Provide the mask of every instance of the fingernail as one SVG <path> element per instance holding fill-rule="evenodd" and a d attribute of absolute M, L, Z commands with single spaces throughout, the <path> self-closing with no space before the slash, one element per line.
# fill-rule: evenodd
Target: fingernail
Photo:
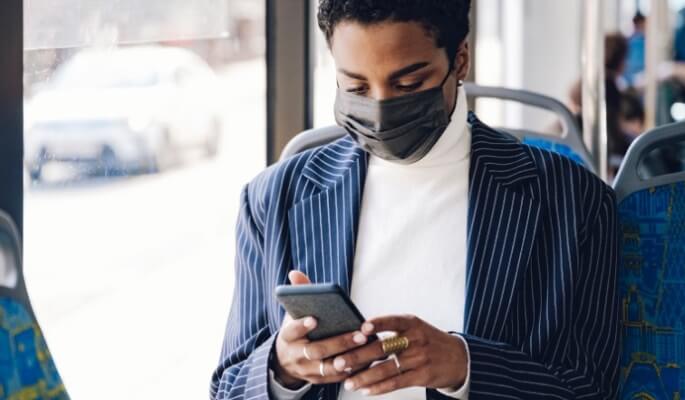
<path fill-rule="evenodd" d="M 354 384 L 351 380 L 347 380 L 344 385 L 345 389 L 349 391 L 354 390 Z"/>
<path fill-rule="evenodd" d="M 368 333 L 370 333 L 374 331 L 374 326 L 372 323 L 366 322 L 368 323 L 364 323 L 362 327 L 362 330 Z"/>
<path fill-rule="evenodd" d="M 351 374 L 352 372 L 352 368 L 350 367 L 346 368 L 345 368 L 344 372 L 348 374 Z"/>
<path fill-rule="evenodd" d="M 339 357 L 334 360 L 334 365 L 335 369 L 339 371 L 343 371 L 345 367 L 345 363 L 346 364 L 344 359 Z"/>
<path fill-rule="evenodd" d="M 364 389 L 361 391 L 362 395 L 367 396 L 370 394 L 370 390 L 368 389 Z"/>
<path fill-rule="evenodd" d="M 366 343 L 367 337 L 361 333 L 356 333 L 353 337 L 353 341 L 358 344 L 362 344 Z"/>
<path fill-rule="evenodd" d="M 308 328 L 312 328 L 315 326 L 316 322 L 313 317 L 307 317 L 304 322 L 304 326 Z"/>

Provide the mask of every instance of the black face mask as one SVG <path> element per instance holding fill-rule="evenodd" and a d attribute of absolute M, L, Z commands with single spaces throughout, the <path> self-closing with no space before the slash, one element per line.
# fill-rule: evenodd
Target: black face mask
<path fill-rule="evenodd" d="M 335 107 L 336 122 L 350 134 L 364 150 L 383 159 L 404 164 L 412 164 L 425 157 L 441 137 L 449 123 L 450 116 L 445 106 L 443 87 L 449 75 L 449 73 L 439 86 L 423 91 L 380 101 L 345 92 L 338 89 Z"/>

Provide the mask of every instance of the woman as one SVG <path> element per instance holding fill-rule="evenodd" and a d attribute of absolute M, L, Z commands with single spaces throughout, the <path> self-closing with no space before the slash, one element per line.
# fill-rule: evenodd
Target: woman
<path fill-rule="evenodd" d="M 492 130 L 468 112 L 461 82 L 467 75 L 470 62 L 467 43 L 469 0 L 321 0 L 318 21 L 327 38 L 337 67 L 336 120 L 350 135 L 334 143 L 301 154 L 267 169 L 244 189 L 237 231 L 236 287 L 219 367 L 213 377 L 211 396 L 215 399 L 243 399 L 358 398 L 364 395 L 382 395 L 390 399 L 457 398 L 485 399 L 612 398 L 616 395 L 618 351 L 617 241 L 614 193 L 590 172 L 559 156 L 525 146 L 509 136 Z M 317 342 L 307 341 L 306 334 L 317 326 L 312 318 L 294 320 L 284 315 L 273 295 L 274 287 L 289 280 L 293 284 L 334 282 L 346 290 L 368 320 L 358 331 Z M 394 331 L 397 340 L 368 342 L 369 335 Z"/>

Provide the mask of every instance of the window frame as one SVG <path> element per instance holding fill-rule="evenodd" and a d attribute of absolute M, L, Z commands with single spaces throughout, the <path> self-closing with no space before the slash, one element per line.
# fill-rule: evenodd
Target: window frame
<path fill-rule="evenodd" d="M 17 225 L 21 234 L 23 230 L 23 182 L 24 178 L 23 157 L 23 0 L 4 0 L 0 6 L 0 71 L 0 126 L 2 130 L 0 137 L 0 210 L 6 211 L 13 219 Z"/>
<path fill-rule="evenodd" d="M 313 83 L 312 78 L 314 69 L 313 44 L 313 23 L 312 0 L 289 1 L 277 0 L 266 0 L 266 35 L 267 85 L 267 164 L 273 164 L 278 160 L 281 152 L 290 139 L 299 133 L 313 127 Z"/>
<path fill-rule="evenodd" d="M 286 2 L 275 0 L 266 0 L 267 122 L 267 159 L 269 164 L 275 162 L 286 143 L 298 133 L 313 126 L 313 74 L 314 68 L 313 45 L 314 15 L 311 0 L 302 0 L 298 2 Z M 6 0 L 0 6 L 0 34 L 3 39 L 0 43 L 0 124 L 3 128 L 3 133 L 0 137 L 0 193 L 10 194 L 0 197 L 0 209 L 8 212 L 23 232 L 23 43 L 23 0 Z"/>

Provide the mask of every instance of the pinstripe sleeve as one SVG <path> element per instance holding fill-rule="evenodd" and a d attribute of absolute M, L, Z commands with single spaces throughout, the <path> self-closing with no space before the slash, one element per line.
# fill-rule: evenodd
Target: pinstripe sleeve
<path fill-rule="evenodd" d="M 262 234 L 253 217 L 248 195 L 248 186 L 241 193 L 240 209 L 236 231 L 235 289 L 226 329 L 221 355 L 220 364 L 213 374 L 209 398 L 217 400 L 242 399 L 268 399 L 268 362 L 275 336 L 268 328 L 265 300 L 267 296 L 264 292 L 263 239 Z"/>
<path fill-rule="evenodd" d="M 584 238 L 580 243 L 580 261 L 573 299 L 568 299 L 574 306 L 571 338 L 563 355 L 543 360 L 533 358 L 520 349 L 507 344 L 494 342 L 466 335 L 471 355 L 471 378 L 470 399 L 612 399 L 616 397 L 618 388 L 618 368 L 620 343 L 619 300 L 617 289 L 618 255 L 618 231 L 614 194 L 606 187 L 600 208 L 595 206 L 595 216 L 586 227 Z"/>

